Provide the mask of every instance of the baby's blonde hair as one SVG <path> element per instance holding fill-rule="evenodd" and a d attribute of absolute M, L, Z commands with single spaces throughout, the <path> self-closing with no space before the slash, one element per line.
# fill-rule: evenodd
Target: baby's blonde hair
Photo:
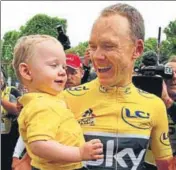
<path fill-rule="evenodd" d="M 36 44 L 41 43 L 41 42 L 51 40 L 57 43 L 59 43 L 59 41 L 55 38 L 51 36 L 47 35 L 42 35 L 36 34 L 38 35 L 32 35 L 24 36 L 18 39 L 18 40 L 14 48 L 14 55 L 12 65 L 13 63 L 13 67 L 18 78 L 19 79 L 21 78 L 19 70 L 19 67 L 20 63 L 27 63 L 35 53 L 35 48 Z"/>

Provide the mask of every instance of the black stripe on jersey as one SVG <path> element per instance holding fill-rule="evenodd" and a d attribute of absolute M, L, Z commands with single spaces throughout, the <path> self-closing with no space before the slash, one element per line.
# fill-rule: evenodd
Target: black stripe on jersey
<path fill-rule="evenodd" d="M 147 146 L 148 148 L 148 137 L 144 136 L 136 135 L 126 135 L 122 134 L 122 135 L 118 134 L 102 133 L 93 133 L 92 132 L 85 134 L 85 136 L 86 141 L 93 139 L 100 139 L 103 144 L 103 148 L 104 158 L 96 161 L 88 161 L 86 162 L 87 166 L 90 170 L 132 170 L 130 169 L 137 170 L 142 170 L 143 166 L 144 158 L 146 151 Z"/>

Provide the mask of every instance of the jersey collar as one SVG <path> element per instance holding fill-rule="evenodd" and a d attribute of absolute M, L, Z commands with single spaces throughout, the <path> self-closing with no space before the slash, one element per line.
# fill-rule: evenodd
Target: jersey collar
<path fill-rule="evenodd" d="M 129 94 L 135 89 L 136 89 L 133 83 L 129 83 L 128 85 L 122 87 L 112 86 L 114 87 L 108 86 L 110 87 L 105 87 L 100 84 L 98 80 L 98 78 L 95 80 L 98 85 L 99 89 L 100 92 L 105 93 L 112 93 L 125 94 Z"/>

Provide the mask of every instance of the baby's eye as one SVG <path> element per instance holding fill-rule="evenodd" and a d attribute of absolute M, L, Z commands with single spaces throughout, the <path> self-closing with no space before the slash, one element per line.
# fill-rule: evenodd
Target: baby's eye
<path fill-rule="evenodd" d="M 57 64 L 55 63 L 51 64 L 50 66 L 55 68 L 56 66 L 57 68 Z"/>

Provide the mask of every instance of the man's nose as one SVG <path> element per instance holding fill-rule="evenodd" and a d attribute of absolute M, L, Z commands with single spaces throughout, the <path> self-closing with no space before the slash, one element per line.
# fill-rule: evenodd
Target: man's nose
<path fill-rule="evenodd" d="M 101 51 L 98 47 L 93 55 L 93 58 L 99 60 L 104 60 L 105 59 L 105 55 L 102 53 L 102 49 Z"/>
<path fill-rule="evenodd" d="M 69 73 L 67 73 L 67 79 L 71 79 L 72 75 Z"/>
<path fill-rule="evenodd" d="M 176 71 L 173 71 L 173 78 L 176 79 Z"/>
<path fill-rule="evenodd" d="M 94 58 L 98 60 L 104 60 L 105 58 L 105 56 L 101 54 L 100 55 L 96 55 Z"/>

